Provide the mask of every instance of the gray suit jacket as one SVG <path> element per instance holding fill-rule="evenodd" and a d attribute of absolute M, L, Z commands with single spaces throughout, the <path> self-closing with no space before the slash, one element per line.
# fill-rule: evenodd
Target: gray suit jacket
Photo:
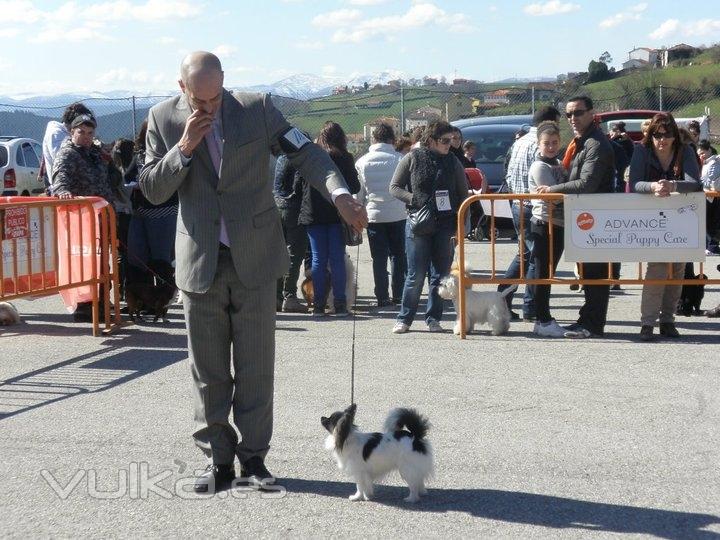
<path fill-rule="evenodd" d="M 191 110 L 184 95 L 169 99 L 151 108 L 148 120 L 146 159 L 140 178 L 141 191 L 154 205 L 169 199 L 176 190 L 179 196 L 179 211 L 176 239 L 176 281 L 181 290 L 199 293 L 208 291 L 216 272 L 219 246 L 220 216 L 225 219 L 234 265 L 239 278 L 246 287 L 255 288 L 284 274 L 289 263 L 279 215 L 272 195 L 272 177 L 269 170 L 270 154 L 287 153 L 289 159 L 307 181 L 327 197 L 334 189 L 347 187 L 340 173 L 326 152 L 312 142 L 297 150 L 280 139 L 291 127 L 267 95 L 242 93 L 234 95 L 224 90 L 221 110 L 224 144 L 220 174 L 216 174 L 205 140 L 196 148 L 188 166 L 183 166 L 178 144 Z"/>

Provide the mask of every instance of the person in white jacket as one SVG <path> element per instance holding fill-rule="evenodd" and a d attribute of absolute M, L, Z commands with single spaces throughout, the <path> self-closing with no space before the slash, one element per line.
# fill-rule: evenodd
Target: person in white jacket
<path fill-rule="evenodd" d="M 362 204 L 366 206 L 369 222 L 367 233 L 373 263 L 374 289 L 378 307 L 384 307 L 400 303 L 407 269 L 405 249 L 405 222 L 407 214 L 404 204 L 389 194 L 389 184 L 402 155 L 394 149 L 395 136 L 393 128 L 387 124 L 380 124 L 372 131 L 373 143 L 369 148 L 369 152 L 357 160 L 356 165 L 361 187 L 357 197 Z M 391 263 L 391 285 L 388 279 L 388 258 Z M 389 290 L 393 293 L 390 297 Z"/>

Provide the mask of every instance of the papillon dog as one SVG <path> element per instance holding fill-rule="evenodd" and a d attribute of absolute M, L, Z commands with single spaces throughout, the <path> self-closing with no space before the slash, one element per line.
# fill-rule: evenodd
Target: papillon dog
<path fill-rule="evenodd" d="M 396 469 L 409 488 L 409 495 L 403 500 L 413 503 L 426 493 L 425 483 L 434 476 L 434 464 L 431 444 L 425 437 L 430 426 L 426 418 L 413 409 L 399 408 L 391 410 L 385 421 L 383 433 L 376 432 L 372 433 L 360 432 L 354 422 L 356 404 L 352 405 L 346 409 L 321 418 L 321 424 L 330 434 L 326 440 L 326 449 L 332 450 L 339 469 L 352 476 L 357 485 L 357 492 L 348 498 L 354 501 L 370 499 L 373 495 L 373 486 L 375 482 Z"/>

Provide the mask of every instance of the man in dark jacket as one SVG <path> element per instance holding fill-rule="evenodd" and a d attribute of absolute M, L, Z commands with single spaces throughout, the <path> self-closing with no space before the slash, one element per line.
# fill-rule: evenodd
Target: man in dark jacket
<path fill-rule="evenodd" d="M 586 96 L 577 96 L 569 99 L 566 105 L 566 115 L 576 138 L 569 146 L 563 163 L 568 167 L 569 174 L 567 182 L 551 186 L 538 186 L 538 192 L 577 194 L 612 193 L 615 170 L 614 154 L 610 141 L 595 123 L 592 99 Z M 584 285 L 585 304 L 581 307 L 577 323 L 567 327 L 566 337 L 580 338 L 599 337 L 603 335 L 606 321 L 610 287 L 606 285 Z M 582 277 L 586 279 L 601 279 L 608 278 L 608 263 L 582 263 Z"/>

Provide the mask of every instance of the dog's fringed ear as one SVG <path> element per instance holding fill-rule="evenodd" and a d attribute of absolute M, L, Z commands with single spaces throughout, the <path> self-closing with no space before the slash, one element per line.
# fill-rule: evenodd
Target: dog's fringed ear
<path fill-rule="evenodd" d="M 357 407 L 355 403 L 346 408 L 343 415 L 338 422 L 335 428 L 335 446 L 338 451 L 342 451 L 344 444 L 348 437 L 354 425 L 354 418 Z"/>

